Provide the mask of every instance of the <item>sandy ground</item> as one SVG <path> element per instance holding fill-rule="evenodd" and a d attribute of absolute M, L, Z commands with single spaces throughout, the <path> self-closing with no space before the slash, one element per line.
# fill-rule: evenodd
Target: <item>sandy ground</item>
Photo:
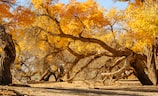
<path fill-rule="evenodd" d="M 102 83 L 98 82 L 95 83 L 90 81 L 74 81 L 73 83 L 61 82 L 43 82 L 42 84 L 42 82 L 34 84 L 30 84 L 31 87 L 24 87 L 6 86 L 0 86 L 0 94 L 3 96 L 18 96 L 16 95 L 23 96 L 158 96 L 158 86 L 143 86 L 137 81 L 125 80 L 121 80 L 123 81 L 119 81 L 114 84 L 108 85 L 103 85 Z"/>

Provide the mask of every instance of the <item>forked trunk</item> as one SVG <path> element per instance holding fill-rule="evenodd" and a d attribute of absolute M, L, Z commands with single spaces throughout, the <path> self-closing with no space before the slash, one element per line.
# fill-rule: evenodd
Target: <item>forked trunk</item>
<path fill-rule="evenodd" d="M 0 25 L 0 50 L 1 48 L 0 57 L 0 84 L 3 85 L 7 85 L 11 83 L 12 83 L 12 77 L 10 69 L 11 65 L 11 63 L 12 65 L 15 59 L 16 53 L 14 44 L 12 38 L 12 36 L 5 32 L 5 30 L 4 26 Z"/>

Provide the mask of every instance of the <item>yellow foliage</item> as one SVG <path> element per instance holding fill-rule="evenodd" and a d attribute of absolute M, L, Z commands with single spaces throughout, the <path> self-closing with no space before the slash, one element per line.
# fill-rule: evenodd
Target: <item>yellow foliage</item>
<path fill-rule="evenodd" d="M 144 46 L 148 45 L 148 46 L 152 45 L 155 37 L 158 36 L 158 29 L 157 27 L 158 21 L 157 17 L 158 18 L 157 12 L 158 6 L 145 6 L 147 5 L 139 6 L 139 7 L 132 4 L 131 5 L 130 4 L 126 10 L 125 21 L 126 19 L 127 27 L 128 27 L 133 30 L 132 31 L 131 33 L 129 30 L 129 35 L 130 33 L 132 37 L 131 40 L 130 38 L 131 42 L 136 42 L 133 45 L 132 49 L 135 51 L 141 51 Z M 128 35 L 128 32 L 127 33 Z"/>
<path fill-rule="evenodd" d="M 102 28 L 107 25 L 109 24 L 109 22 L 105 16 L 104 14 L 105 10 L 98 5 L 94 0 L 88 0 L 84 2 L 78 2 L 74 0 L 73 0 L 68 4 L 60 4 L 62 3 L 54 4 L 50 4 L 47 8 L 45 7 L 41 7 L 44 9 L 39 11 L 40 14 L 47 14 L 51 16 L 52 18 L 56 18 L 59 20 L 61 29 L 65 34 L 69 34 L 74 36 L 78 36 L 82 31 L 82 35 L 88 37 L 92 37 L 94 32 L 93 29 L 97 29 Z M 36 16 L 36 21 L 33 25 L 38 26 L 54 34 L 58 34 L 60 33 L 58 28 L 59 26 L 53 20 L 46 16 L 38 16 L 37 18 Z M 71 39 L 56 37 L 52 37 L 47 34 L 50 42 L 53 44 L 55 44 L 55 46 L 59 48 L 63 48 L 67 46 L 68 42 L 72 41 Z M 44 0 L 32 0 L 32 2 L 36 8 L 37 9 L 41 9 L 40 5 L 42 5 L 44 4 Z M 78 48 L 79 53 L 80 52 L 83 52 L 83 47 Z M 88 50 L 92 50 L 90 46 L 86 46 Z M 44 45 L 40 44 L 38 45 L 41 47 Z M 46 11 L 42 11 L 47 9 L 47 13 Z M 43 38 L 41 34 L 40 38 Z"/>
<path fill-rule="evenodd" d="M 43 2 L 43 0 L 31 0 L 31 1 L 34 5 L 34 6 L 37 10 L 41 5 Z"/>
<path fill-rule="evenodd" d="M 50 15 L 53 17 L 57 16 L 63 12 L 61 11 L 65 9 L 63 9 L 64 5 L 65 4 L 60 3 L 58 4 L 52 5 L 48 7 L 50 11 Z"/>
<path fill-rule="evenodd" d="M 6 4 L 1 3 L 3 4 L 1 4 L 0 2 L 0 18 L 5 17 L 9 18 L 7 17 L 11 18 L 13 16 L 11 12 L 10 11 L 10 6 Z"/>
<path fill-rule="evenodd" d="M 91 43 L 93 44 L 90 43 L 78 41 L 73 42 L 75 43 L 71 43 L 71 46 L 73 49 L 74 50 L 78 53 L 82 54 L 86 54 L 85 55 L 95 51 L 98 50 L 100 50 L 102 48 L 96 44 Z M 77 47 L 76 48 L 76 46 L 77 46 Z"/>
<path fill-rule="evenodd" d="M 88 0 L 85 2 L 74 2 L 76 1 L 71 2 L 62 8 L 66 9 L 64 10 L 62 10 L 61 15 L 60 13 L 61 18 L 65 18 L 60 21 L 65 22 L 70 22 L 70 23 L 67 24 L 72 25 L 71 29 L 72 28 L 76 27 L 80 29 L 84 26 L 78 21 L 74 20 L 72 19 L 76 19 L 75 16 L 78 16 L 79 18 L 83 23 L 86 27 L 88 29 L 90 29 L 96 27 L 100 28 L 101 27 L 108 25 L 109 22 L 106 17 L 105 19 L 104 12 L 105 10 L 98 5 L 94 0 Z M 81 31 L 78 31 L 78 35 L 79 33 Z M 75 21 L 75 25 L 74 23 L 71 23 L 74 22 Z M 64 27 L 65 25 L 65 24 L 64 22 Z M 76 26 L 77 25 L 79 26 Z"/>
<path fill-rule="evenodd" d="M 42 51 L 44 51 L 47 47 L 46 45 L 45 47 L 45 42 L 38 42 L 37 47 Z"/>
<path fill-rule="evenodd" d="M 119 11 L 112 7 L 107 14 L 108 17 L 113 18 L 117 15 Z"/>
<path fill-rule="evenodd" d="M 28 26 L 34 22 L 34 17 L 35 19 L 34 13 L 35 12 L 33 12 L 29 9 L 28 8 L 24 8 L 20 6 L 20 7 L 17 8 L 14 12 L 14 16 L 13 21 L 14 23 L 19 25 L 20 26 L 24 27 Z"/>
<path fill-rule="evenodd" d="M 130 48 L 136 52 L 142 52 L 144 49 L 146 45 L 146 42 L 144 42 L 138 41 L 140 42 L 136 42 L 132 48 Z M 140 47 L 140 45 L 141 45 L 141 46 Z"/>

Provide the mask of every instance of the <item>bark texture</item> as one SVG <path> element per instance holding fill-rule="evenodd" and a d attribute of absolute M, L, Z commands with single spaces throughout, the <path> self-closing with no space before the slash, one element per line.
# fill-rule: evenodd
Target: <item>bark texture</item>
<path fill-rule="evenodd" d="M 146 74 L 149 72 L 146 73 L 145 71 L 146 67 L 144 62 L 143 62 L 145 58 L 141 55 L 140 54 L 136 54 L 135 57 L 134 63 L 133 61 L 131 64 L 131 65 L 134 69 L 134 71 L 135 69 L 134 74 L 138 79 L 141 83 L 143 85 L 153 85 L 152 81 L 149 79 L 149 74 Z"/>
<path fill-rule="evenodd" d="M 0 55 L 0 84 L 3 85 L 7 85 L 11 83 L 12 83 L 12 77 L 10 69 L 11 65 L 12 63 L 13 65 L 16 55 L 15 47 L 13 42 L 12 37 L 10 34 L 6 33 L 5 28 L 3 25 L 0 25 L 0 46 L 1 50 Z"/>
<path fill-rule="evenodd" d="M 158 38 L 156 37 L 154 41 L 154 43 L 152 47 L 153 48 L 148 48 L 146 49 L 146 53 L 145 55 L 137 54 L 136 54 L 133 56 L 134 60 L 135 61 L 131 62 L 131 66 L 133 67 L 135 71 L 134 73 L 135 75 L 139 80 L 142 84 L 143 85 L 157 85 L 158 75 L 156 66 L 158 63 Z"/>

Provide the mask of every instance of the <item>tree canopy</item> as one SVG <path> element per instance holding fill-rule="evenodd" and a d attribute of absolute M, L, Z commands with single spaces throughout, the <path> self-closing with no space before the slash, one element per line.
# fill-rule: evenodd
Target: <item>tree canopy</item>
<path fill-rule="evenodd" d="M 57 66 L 58 67 L 64 63 L 64 68 L 66 69 L 60 77 L 64 77 L 66 73 L 68 76 L 67 80 L 73 80 L 76 76 L 87 68 L 94 63 L 96 69 L 101 69 L 106 70 L 104 69 L 113 68 L 109 71 L 116 71 L 116 69 L 112 70 L 112 69 L 120 64 L 124 64 L 120 71 L 122 72 L 128 69 L 130 70 L 132 68 L 125 68 L 126 64 L 128 67 L 131 64 L 133 68 L 140 67 L 137 65 L 132 65 L 136 60 L 140 59 L 146 61 L 147 56 L 141 55 L 139 54 L 145 54 L 147 48 L 152 48 L 152 44 L 153 45 L 158 34 L 158 17 L 157 13 L 158 7 L 158 2 L 154 0 L 136 0 L 132 2 L 129 0 L 114 0 L 120 2 L 129 2 L 128 7 L 124 10 L 119 10 L 115 8 L 112 8 L 108 10 L 99 5 L 96 0 L 86 0 L 82 2 L 79 2 L 75 0 L 70 0 L 68 4 L 61 3 L 57 0 L 31 0 L 30 7 L 27 8 L 23 6 L 15 5 L 17 4 L 16 0 L 0 0 L 0 24 L 5 25 L 6 31 L 13 36 L 14 42 L 16 45 L 16 49 L 17 55 L 15 61 L 15 69 L 18 70 L 23 71 L 22 73 L 26 75 L 33 76 L 36 72 L 42 73 L 49 68 L 52 70 L 57 70 Z M 97 70 L 94 72 L 99 74 L 104 73 Z M 96 66 L 97 62 L 106 62 L 106 64 L 102 63 L 97 65 Z M 146 69 L 144 69 L 140 72 L 135 73 L 139 75 Z M 114 64 L 108 65 L 107 62 L 115 63 Z M 142 63 L 141 62 L 140 66 L 147 66 Z M 109 66 L 107 68 L 103 68 L 103 66 Z M 127 60 L 130 64 L 127 65 Z M 143 79 L 138 76 L 138 79 Z M 133 56 L 139 56 L 137 58 Z M 115 62 L 111 61 L 114 60 Z"/>

